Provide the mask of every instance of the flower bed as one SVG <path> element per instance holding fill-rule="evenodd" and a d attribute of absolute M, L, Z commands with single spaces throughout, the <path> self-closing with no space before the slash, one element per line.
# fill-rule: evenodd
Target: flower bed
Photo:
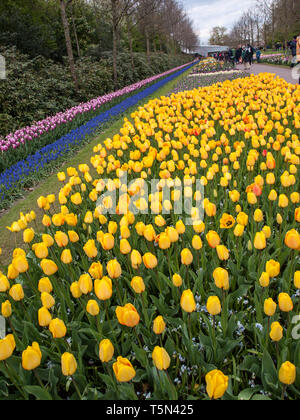
<path fill-rule="evenodd" d="M 93 118 L 85 124 L 79 127 L 74 129 L 67 134 L 56 141 L 46 146 L 39 150 L 34 154 L 29 156 L 25 159 L 20 160 L 17 164 L 13 165 L 0 174 L 0 195 L 1 199 L 0 208 L 6 205 L 5 199 L 10 195 L 12 190 L 21 188 L 29 177 L 33 175 L 38 176 L 39 172 L 47 165 L 53 162 L 71 152 L 74 147 L 78 147 L 84 140 L 88 136 L 92 135 L 104 123 L 108 121 L 112 118 L 124 112 L 129 108 L 135 105 L 141 100 L 154 92 L 162 86 L 177 77 L 181 74 L 189 69 L 193 63 L 188 66 L 182 66 L 175 72 L 136 94 L 129 97 L 120 103 Z"/>
<path fill-rule="evenodd" d="M 1 399 L 27 399 L 33 396 L 39 399 L 149 400 L 200 400 L 211 399 L 242 400 L 299 399 L 299 300 L 300 202 L 299 167 L 300 163 L 299 110 L 300 88 L 270 74 L 261 74 L 188 91 L 153 100 L 133 112 L 116 135 L 95 147 L 91 160 L 57 175 L 62 189 L 56 197 L 47 190 L 37 203 L 44 213 L 41 234 L 34 231 L 35 212 L 23 215 L 9 227 L 13 235 L 22 234 L 28 253 L 16 248 L 8 268 L 0 278 L 0 294 L 2 314 L 7 320 L 6 336 L 0 343 Z"/>
<path fill-rule="evenodd" d="M 267 64 L 286 65 L 290 65 L 291 63 L 291 57 L 283 54 L 275 54 L 273 55 L 262 55 L 260 61 Z"/>
<path fill-rule="evenodd" d="M 218 83 L 222 83 L 226 81 L 232 81 L 239 78 L 249 77 L 249 73 L 241 71 L 235 71 L 231 72 L 227 71 L 229 72 L 224 72 L 208 74 L 198 74 L 193 75 L 191 74 L 187 77 L 183 79 L 173 88 L 171 93 L 177 93 L 189 90 L 198 89 L 199 87 L 210 86 Z"/>
<path fill-rule="evenodd" d="M 224 62 L 218 61 L 213 58 L 209 58 L 201 61 L 197 64 L 193 70 L 192 74 L 194 74 L 217 73 L 221 71 L 232 71 L 233 69 L 233 64 L 231 63 Z"/>
<path fill-rule="evenodd" d="M 149 78 L 112 93 L 96 98 L 86 103 L 82 103 L 77 106 L 37 122 L 29 127 L 25 127 L 0 139 L 0 172 L 1 172 L 16 162 L 26 157 L 47 144 L 51 143 L 56 140 L 64 134 L 88 121 L 100 111 L 103 106 L 112 102 L 118 98 L 129 95 L 133 92 L 137 91 L 154 82 L 190 65 L 189 63 L 158 75 Z M 75 126 L 71 124 L 75 121 Z M 64 131 L 66 126 L 67 131 Z"/>

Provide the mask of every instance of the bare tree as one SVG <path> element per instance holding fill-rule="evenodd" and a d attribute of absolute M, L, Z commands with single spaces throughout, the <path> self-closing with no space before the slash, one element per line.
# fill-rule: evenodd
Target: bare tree
<path fill-rule="evenodd" d="M 60 2 L 60 7 L 63 26 L 65 36 L 66 46 L 68 57 L 71 75 L 73 79 L 76 90 L 78 90 L 79 89 L 75 66 L 74 58 L 71 40 L 70 33 L 69 25 L 67 17 L 66 9 L 72 2 L 72 0 L 59 0 Z"/>

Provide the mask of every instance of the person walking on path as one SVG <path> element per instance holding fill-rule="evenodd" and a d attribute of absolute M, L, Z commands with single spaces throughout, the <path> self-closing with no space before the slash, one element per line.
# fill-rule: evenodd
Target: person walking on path
<path fill-rule="evenodd" d="M 297 38 L 295 35 L 293 39 L 290 43 L 290 47 L 292 56 L 292 61 L 291 66 L 294 67 L 297 63 Z"/>
<path fill-rule="evenodd" d="M 253 61 L 253 55 L 254 51 L 250 44 L 249 44 L 245 47 L 244 51 L 244 55 L 243 60 L 245 66 L 245 70 L 248 70 L 250 68 Z"/>
<path fill-rule="evenodd" d="M 260 63 L 261 52 L 259 48 L 256 50 L 256 55 L 257 63 Z"/>
<path fill-rule="evenodd" d="M 239 64 L 240 60 L 242 56 L 242 48 L 240 47 L 236 50 L 235 54 L 235 58 L 236 64 Z"/>

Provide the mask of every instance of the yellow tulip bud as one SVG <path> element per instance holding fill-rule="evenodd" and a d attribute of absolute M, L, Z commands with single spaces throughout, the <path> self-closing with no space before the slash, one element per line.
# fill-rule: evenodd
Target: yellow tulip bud
<path fill-rule="evenodd" d="M 300 248 L 300 234 L 294 228 L 286 233 L 285 240 L 285 245 L 292 249 L 299 250 Z"/>
<path fill-rule="evenodd" d="M 65 352 L 61 357 L 61 364 L 62 372 L 64 376 L 73 376 L 77 370 L 77 363 L 75 357 L 70 353 Z"/>
<path fill-rule="evenodd" d="M 193 260 L 193 256 L 190 250 L 186 248 L 185 249 L 181 251 L 181 260 L 182 264 L 187 265 L 187 266 L 191 264 L 192 264 Z"/>
<path fill-rule="evenodd" d="M 218 245 L 216 248 L 217 253 L 218 257 L 221 261 L 225 261 L 229 259 L 229 250 L 223 245 Z"/>
<path fill-rule="evenodd" d="M 52 334 L 54 339 L 55 338 L 62 338 L 66 336 L 67 330 L 65 325 L 63 321 L 57 318 L 52 320 L 51 321 L 49 325 L 49 330 Z"/>
<path fill-rule="evenodd" d="M 279 323 L 277 322 L 273 322 L 271 326 L 270 337 L 274 342 L 279 342 L 283 337 L 283 329 Z"/>
<path fill-rule="evenodd" d="M 9 318 L 12 314 L 12 309 L 10 301 L 6 300 L 6 301 L 2 303 L 1 308 L 1 312 L 3 317 L 5 318 Z"/>
<path fill-rule="evenodd" d="M 9 294 L 13 299 L 15 301 L 20 301 L 24 299 L 24 293 L 23 288 L 21 284 L 16 284 L 12 286 L 9 292 Z"/>
<path fill-rule="evenodd" d="M 95 245 L 95 241 L 94 240 L 90 240 L 84 245 L 83 249 L 86 254 L 88 257 L 89 258 L 96 258 L 98 253 L 98 251 Z"/>
<path fill-rule="evenodd" d="M 294 275 L 294 284 L 297 289 L 300 289 L 300 271 L 296 271 Z"/>
<path fill-rule="evenodd" d="M 23 241 L 26 243 L 31 243 L 34 238 L 34 234 L 35 236 L 34 230 L 31 228 L 27 229 L 23 232 Z"/>
<path fill-rule="evenodd" d="M 192 246 L 195 250 L 199 250 L 202 249 L 203 246 L 202 241 L 199 235 L 194 235 L 192 241 Z"/>
<path fill-rule="evenodd" d="M 205 379 L 206 379 L 207 388 L 206 388 L 208 396 L 212 399 L 218 399 L 222 398 L 226 391 L 227 391 L 229 378 L 222 373 L 222 372 L 217 370 L 213 370 L 207 374 Z"/>
<path fill-rule="evenodd" d="M 153 323 L 153 329 L 154 333 L 158 335 L 163 333 L 165 329 L 166 325 L 162 316 L 157 316 L 159 317 L 156 317 Z"/>
<path fill-rule="evenodd" d="M 70 291 L 72 295 L 75 299 L 79 299 L 82 295 L 82 292 L 79 286 L 79 283 L 77 282 L 73 282 L 70 287 Z"/>
<path fill-rule="evenodd" d="M 156 256 L 151 253 L 146 253 L 143 257 L 143 261 L 146 268 L 151 269 L 155 269 L 153 268 L 157 267 L 158 262 Z"/>
<path fill-rule="evenodd" d="M 171 361 L 170 357 L 166 350 L 162 347 L 156 346 L 152 354 L 152 358 L 157 369 L 160 370 L 166 370 L 169 368 Z"/>
<path fill-rule="evenodd" d="M 7 277 L 1 274 L 0 275 L 0 291 L 1 293 L 6 292 L 10 289 L 10 285 L 8 280 Z"/>
<path fill-rule="evenodd" d="M 221 309 L 221 304 L 219 298 L 216 296 L 212 296 L 208 298 L 207 304 L 206 306 L 208 311 L 211 315 L 215 316 L 221 313 L 222 307 Z"/>
<path fill-rule="evenodd" d="M 209 231 L 206 236 L 206 238 L 210 247 L 212 248 L 216 248 L 219 244 L 220 245 L 221 240 L 218 234 L 214 231 Z"/>
<path fill-rule="evenodd" d="M 290 297 L 287 293 L 280 293 L 278 299 L 279 307 L 281 311 L 285 312 L 289 312 L 293 310 L 293 303 Z"/>
<path fill-rule="evenodd" d="M 272 278 L 277 277 L 280 273 L 280 263 L 276 261 L 272 260 L 269 260 L 266 264 L 266 271 L 269 275 Z"/>
<path fill-rule="evenodd" d="M 176 287 L 181 287 L 181 286 L 183 282 L 183 281 L 180 275 L 178 274 L 174 274 L 172 278 L 173 285 Z"/>
<path fill-rule="evenodd" d="M 271 317 L 275 314 L 277 306 L 277 305 L 273 300 L 272 298 L 269 298 L 265 300 L 264 305 L 264 312 L 267 316 Z"/>
<path fill-rule="evenodd" d="M 52 308 L 55 304 L 55 299 L 47 292 L 43 292 L 41 295 L 41 297 L 42 305 L 48 309 Z"/>
<path fill-rule="evenodd" d="M 135 278 L 134 276 L 131 282 L 131 286 L 135 293 L 140 294 L 144 292 L 145 290 L 145 285 L 142 277 L 136 276 Z"/>
<path fill-rule="evenodd" d="M 265 234 L 262 232 L 257 232 L 254 239 L 254 247 L 259 250 L 261 250 L 265 249 L 267 245 L 266 240 Z"/>
<path fill-rule="evenodd" d="M 260 286 L 264 288 L 269 287 L 270 281 L 270 277 L 268 273 L 267 272 L 263 272 L 259 280 Z"/>
<path fill-rule="evenodd" d="M 42 358 L 42 354 L 38 343 L 33 341 L 32 346 L 28 346 L 26 350 L 22 352 L 22 366 L 24 370 L 30 371 L 36 369 L 41 363 Z"/>
<path fill-rule="evenodd" d="M 6 360 L 11 357 L 15 349 L 16 345 L 14 337 L 11 333 L 4 338 L 5 339 L 0 340 L 0 361 L 2 361 Z"/>
<path fill-rule="evenodd" d="M 49 326 L 52 319 L 52 317 L 50 313 L 46 307 L 43 307 L 39 309 L 38 314 L 38 321 L 40 326 L 43 327 L 47 327 Z"/>
<path fill-rule="evenodd" d="M 101 341 L 99 345 L 99 357 L 102 363 L 106 363 L 110 362 L 113 357 L 114 353 L 114 347 L 109 339 L 105 339 Z"/>
<path fill-rule="evenodd" d="M 125 325 L 129 327 L 134 327 L 139 324 L 140 318 L 140 317 L 135 307 L 131 304 L 127 304 L 123 307 L 118 306 L 116 309 L 116 315 L 118 320 L 121 325 Z"/>
<path fill-rule="evenodd" d="M 115 279 L 121 276 L 122 272 L 122 271 L 121 267 L 119 263 L 115 258 L 114 260 L 110 260 L 107 264 L 107 271 L 110 278 Z"/>
<path fill-rule="evenodd" d="M 118 360 L 113 365 L 114 375 L 115 373 L 116 379 L 120 382 L 128 382 L 132 380 L 135 377 L 136 373 L 132 365 L 129 360 L 120 356 L 116 359 Z"/>
<path fill-rule="evenodd" d="M 94 288 L 96 296 L 101 300 L 107 300 L 111 298 L 112 294 L 112 282 L 110 278 L 105 276 L 100 280 L 96 280 L 94 284 Z"/>
<path fill-rule="evenodd" d="M 214 270 L 213 275 L 214 280 L 217 287 L 221 289 L 228 290 L 229 288 L 229 276 L 228 271 L 220 267 L 219 267 Z"/>
<path fill-rule="evenodd" d="M 161 233 L 158 237 L 158 242 L 159 248 L 163 250 L 168 249 L 169 249 L 171 245 L 171 241 L 169 237 L 166 233 Z"/>
<path fill-rule="evenodd" d="M 65 249 L 65 251 L 64 249 L 61 255 L 61 261 L 65 264 L 69 264 L 73 261 L 71 251 L 69 249 Z"/>
<path fill-rule="evenodd" d="M 15 269 L 16 270 L 20 273 L 24 273 L 28 271 L 29 267 L 27 259 L 23 255 L 19 255 L 12 259 L 12 264 Z"/>
<path fill-rule="evenodd" d="M 100 238 L 100 242 L 103 249 L 105 250 L 109 250 L 113 249 L 115 243 L 114 236 L 110 233 L 106 233 Z"/>
<path fill-rule="evenodd" d="M 132 249 L 131 248 L 131 247 L 127 239 L 121 239 L 120 244 L 120 252 L 124 255 L 126 255 L 130 253 Z"/>
<path fill-rule="evenodd" d="M 43 259 L 41 262 L 41 267 L 43 271 L 46 276 L 50 276 L 54 274 L 58 271 L 58 268 L 56 264 L 51 260 L 47 259 Z"/>
<path fill-rule="evenodd" d="M 142 257 L 138 250 L 132 250 L 131 255 L 131 264 L 134 269 L 136 269 L 141 265 L 142 261 Z"/>
<path fill-rule="evenodd" d="M 87 312 L 92 316 L 96 316 L 100 313 L 100 309 L 98 303 L 94 300 L 89 300 L 86 307 Z"/>
<path fill-rule="evenodd" d="M 291 363 L 287 361 L 281 365 L 279 372 L 279 378 L 280 382 L 286 385 L 291 385 L 295 382 L 296 378 L 296 367 Z"/>
<path fill-rule="evenodd" d="M 196 309 L 196 304 L 193 293 L 192 292 L 189 288 L 188 290 L 183 291 L 180 302 L 181 308 L 186 312 L 190 313 L 195 311 Z"/>
<path fill-rule="evenodd" d="M 78 281 L 78 284 L 82 294 L 86 295 L 90 293 L 93 289 L 93 283 L 91 278 L 89 274 L 84 274 L 82 275 L 81 275 Z"/>

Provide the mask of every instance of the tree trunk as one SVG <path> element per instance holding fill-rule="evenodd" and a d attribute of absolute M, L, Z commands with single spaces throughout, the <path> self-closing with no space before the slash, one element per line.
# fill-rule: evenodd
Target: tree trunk
<path fill-rule="evenodd" d="M 69 26 L 66 13 L 66 5 L 65 0 L 60 0 L 60 4 L 61 14 L 64 31 L 66 43 L 66 46 L 68 57 L 70 67 L 70 71 L 73 79 L 76 90 L 78 90 L 79 89 L 77 77 L 75 67 L 73 52 L 72 47 Z"/>
<path fill-rule="evenodd" d="M 117 21 L 118 17 L 117 12 L 117 1 L 115 0 L 111 0 L 112 6 L 113 34 L 113 67 L 114 87 L 115 91 L 117 88 L 118 81 L 117 66 L 117 36 L 118 38 L 117 31 Z"/>
<path fill-rule="evenodd" d="M 133 40 L 132 38 L 130 24 L 129 17 L 130 16 L 126 15 L 127 27 L 128 36 L 130 52 L 131 60 L 131 64 L 132 70 L 134 73 L 135 69 L 134 61 L 133 50 Z"/>
<path fill-rule="evenodd" d="M 71 16 L 73 28 L 75 38 L 76 42 L 77 52 L 79 58 L 81 57 L 81 53 L 79 43 L 76 27 L 73 13 L 73 8 L 71 3 Z"/>
<path fill-rule="evenodd" d="M 147 28 L 145 28 L 146 45 L 147 57 L 149 63 L 150 60 L 150 40 L 149 33 Z"/>

